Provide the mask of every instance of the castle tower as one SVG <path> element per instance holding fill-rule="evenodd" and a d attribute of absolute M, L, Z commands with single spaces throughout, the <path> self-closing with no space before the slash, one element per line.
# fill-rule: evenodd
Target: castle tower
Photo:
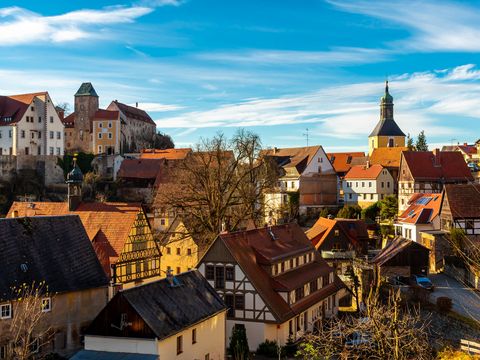
<path fill-rule="evenodd" d="M 82 84 L 74 96 L 74 103 L 75 119 L 74 126 L 79 144 L 76 146 L 83 151 L 88 151 L 89 147 L 91 127 L 91 122 L 94 117 L 95 113 L 99 108 L 99 98 L 93 86 L 90 82 Z"/>
<path fill-rule="evenodd" d="M 388 81 L 385 82 L 385 94 L 381 97 L 380 106 L 380 119 L 373 131 L 369 136 L 369 154 L 370 156 L 374 149 L 384 147 L 405 147 L 405 135 L 394 120 L 393 111 L 393 98 L 389 92 Z"/>
<path fill-rule="evenodd" d="M 81 170 L 77 164 L 77 154 L 75 154 L 73 160 L 73 169 L 67 174 L 67 178 L 66 182 L 68 187 L 68 205 L 69 211 L 74 211 L 78 206 L 82 200 L 82 190 L 83 174 Z"/>

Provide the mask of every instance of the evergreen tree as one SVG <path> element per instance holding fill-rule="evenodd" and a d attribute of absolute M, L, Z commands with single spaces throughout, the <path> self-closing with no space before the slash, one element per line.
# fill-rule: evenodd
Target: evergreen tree
<path fill-rule="evenodd" d="M 234 360 L 247 360 L 249 357 L 249 351 L 248 340 L 246 335 L 246 331 L 244 326 L 234 326 L 232 332 L 230 339 L 230 343 L 228 351 Z"/>
<path fill-rule="evenodd" d="M 398 200 L 396 196 L 394 195 L 389 195 L 384 198 L 380 203 L 380 215 L 382 219 L 392 219 L 397 215 L 398 211 Z"/>
<path fill-rule="evenodd" d="M 412 151 L 415 150 L 414 141 L 414 140 L 410 135 L 409 133 L 407 136 L 407 146 L 408 150 Z"/>
<path fill-rule="evenodd" d="M 348 205 L 347 205 L 342 208 L 338 212 L 336 217 L 339 218 L 352 219 L 356 219 L 360 218 L 361 213 L 362 209 L 357 205 L 352 206 Z"/>
<path fill-rule="evenodd" d="M 428 147 L 427 140 L 423 129 L 418 136 L 417 139 L 415 147 L 417 151 L 428 151 Z"/>

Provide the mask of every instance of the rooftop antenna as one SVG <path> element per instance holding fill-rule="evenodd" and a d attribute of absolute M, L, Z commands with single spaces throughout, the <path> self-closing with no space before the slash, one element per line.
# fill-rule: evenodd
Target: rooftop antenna
<path fill-rule="evenodd" d="M 303 134 L 304 137 L 306 137 L 307 148 L 309 145 L 309 130 L 310 129 L 306 128 L 306 132 L 304 133 Z"/>

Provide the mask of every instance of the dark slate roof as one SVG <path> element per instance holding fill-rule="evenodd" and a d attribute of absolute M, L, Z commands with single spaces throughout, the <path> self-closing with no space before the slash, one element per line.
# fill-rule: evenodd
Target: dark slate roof
<path fill-rule="evenodd" d="M 117 352 L 95 351 L 92 350 L 82 350 L 75 354 L 70 360 L 158 360 L 158 355 L 146 354 L 121 353 Z"/>
<path fill-rule="evenodd" d="M 169 337 L 226 309 L 224 302 L 203 276 L 196 269 L 174 276 L 178 286 L 171 286 L 166 278 L 119 292 L 115 296 L 93 322 L 86 333 L 90 335 L 112 335 L 99 333 L 100 325 L 97 325 L 97 321 L 102 321 L 105 312 L 114 317 L 118 301 L 117 297 L 123 297 L 148 326 L 158 339 Z"/>
<path fill-rule="evenodd" d="M 83 83 L 82 83 L 80 87 L 76 93 L 75 96 L 91 96 L 98 97 L 98 96 L 92 84 L 93 83 L 87 82 Z"/>
<path fill-rule="evenodd" d="M 369 137 L 376 136 L 406 136 L 393 119 L 381 119 L 377 124 L 373 131 L 372 132 L 369 136 Z"/>
<path fill-rule="evenodd" d="M 12 298 L 12 287 L 17 287 L 23 283 L 30 284 L 45 281 L 50 293 L 68 292 L 107 286 L 108 280 L 101 266 L 79 217 L 70 215 L 66 216 L 29 217 L 0 219 L 0 301 Z"/>

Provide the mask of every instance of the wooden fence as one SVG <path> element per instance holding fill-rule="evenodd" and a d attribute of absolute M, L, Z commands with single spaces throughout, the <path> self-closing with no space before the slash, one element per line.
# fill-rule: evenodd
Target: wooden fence
<path fill-rule="evenodd" d="M 480 355 L 480 343 L 463 339 L 460 341 L 461 349 L 462 350 L 467 352 L 471 355 Z"/>

